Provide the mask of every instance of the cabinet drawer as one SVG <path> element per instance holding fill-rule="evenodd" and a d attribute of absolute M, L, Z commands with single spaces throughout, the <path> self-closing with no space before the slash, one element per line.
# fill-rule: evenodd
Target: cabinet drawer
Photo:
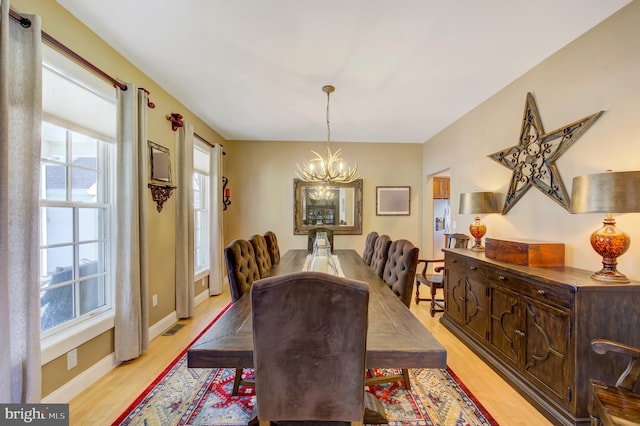
<path fill-rule="evenodd" d="M 557 306 L 563 308 L 570 308 L 572 305 L 572 294 L 564 290 L 537 282 L 532 282 L 515 275 L 501 271 L 494 270 L 490 270 L 486 272 L 488 280 L 496 285 L 511 289 L 520 294 L 541 302 Z"/>

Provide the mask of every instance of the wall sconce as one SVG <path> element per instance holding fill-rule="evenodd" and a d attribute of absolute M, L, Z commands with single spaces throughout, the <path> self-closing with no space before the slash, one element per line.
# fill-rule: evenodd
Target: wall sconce
<path fill-rule="evenodd" d="M 230 188 L 227 187 L 228 183 L 228 179 L 224 176 L 222 177 L 223 185 L 223 192 L 222 190 L 223 195 L 222 199 L 223 205 L 223 211 L 226 211 L 228 206 L 232 203 L 231 202 L 230 198 L 231 194 Z"/>
<path fill-rule="evenodd" d="M 617 258 L 626 252 L 630 245 L 630 236 L 616 228 L 613 213 L 627 213 L 640 211 L 640 171 L 629 171 L 627 172 L 612 172 L 574 177 L 573 181 L 571 201 L 571 213 L 607 213 L 602 227 L 591 234 L 590 241 L 593 248 L 602 258 L 603 268 L 591 276 L 593 279 L 610 282 L 625 283 L 631 282 L 625 275 L 617 271 Z"/>
<path fill-rule="evenodd" d="M 184 123 L 183 122 L 183 117 L 181 114 L 177 113 L 170 113 L 172 114 L 166 116 L 166 119 L 171 122 L 171 126 L 173 131 L 175 131 L 179 128 L 183 127 Z"/>
<path fill-rule="evenodd" d="M 486 225 L 480 223 L 480 219 L 479 214 L 497 213 L 498 212 L 495 194 L 491 192 L 473 192 L 471 193 L 464 193 L 460 194 L 459 214 L 475 214 L 475 220 L 469 227 L 469 231 L 475 240 L 475 245 L 470 249 L 476 251 L 485 251 L 480 241 L 486 232 Z"/>

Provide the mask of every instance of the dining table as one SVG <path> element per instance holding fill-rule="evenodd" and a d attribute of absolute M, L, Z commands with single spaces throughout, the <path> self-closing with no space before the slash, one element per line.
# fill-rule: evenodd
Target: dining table
<path fill-rule="evenodd" d="M 366 364 L 367 368 L 435 368 L 442 369 L 446 367 L 446 350 L 355 250 L 347 249 L 337 249 L 332 252 L 342 273 L 346 277 L 367 283 L 369 290 L 368 322 Z M 188 368 L 253 368 L 253 345 L 250 294 L 246 293 L 228 308 L 209 329 L 204 332 L 188 350 Z M 307 250 L 292 249 L 286 252 L 278 264 L 272 266 L 268 276 L 274 276 L 303 271 L 310 258 Z M 367 400 L 367 412 L 365 423 L 386 423 L 381 403 L 370 396 Z"/>

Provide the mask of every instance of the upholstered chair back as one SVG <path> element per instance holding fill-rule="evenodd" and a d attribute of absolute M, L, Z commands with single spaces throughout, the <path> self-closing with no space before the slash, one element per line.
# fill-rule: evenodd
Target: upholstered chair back
<path fill-rule="evenodd" d="M 255 234 L 250 237 L 249 241 L 253 247 L 256 261 L 260 275 L 260 277 L 265 277 L 270 271 L 272 267 L 272 263 L 264 236 Z"/>
<path fill-rule="evenodd" d="M 264 235 L 266 242 L 271 261 L 272 265 L 279 263 L 281 256 L 276 234 L 271 231 L 267 231 Z"/>
<path fill-rule="evenodd" d="M 419 249 L 407 240 L 401 239 L 392 242 L 389 248 L 388 255 L 382 278 L 383 280 L 401 300 L 408 308 L 410 306 L 414 282 L 418 260 L 418 255 Z"/>
<path fill-rule="evenodd" d="M 333 252 L 334 248 L 333 230 L 328 228 L 322 227 L 316 227 L 318 228 L 313 228 L 308 231 L 308 251 L 313 253 L 313 246 L 316 236 L 318 232 L 326 232 L 329 243 L 331 247 L 331 251 Z"/>
<path fill-rule="evenodd" d="M 365 246 L 362 257 L 365 262 L 370 265 L 371 264 L 371 260 L 373 256 L 375 243 L 378 237 L 378 233 L 374 231 L 368 234 L 365 241 Z"/>
<path fill-rule="evenodd" d="M 362 422 L 364 411 L 364 391 L 368 305 L 369 294 L 367 285 L 363 282 L 315 272 L 299 272 L 262 279 L 256 282 L 251 289 L 252 319 L 254 347 L 253 359 L 255 371 L 257 416 L 259 421 L 329 421 Z"/>
<path fill-rule="evenodd" d="M 224 250 L 225 260 L 232 302 L 238 300 L 241 296 L 249 291 L 254 281 L 260 279 L 260 273 L 255 258 L 253 247 L 247 240 L 238 239 L 231 242 Z"/>
<path fill-rule="evenodd" d="M 391 238 L 387 235 L 380 235 L 376 240 L 372 257 L 370 265 L 377 275 L 382 278 L 382 277 L 387 260 L 389 248 L 391 244 Z"/>

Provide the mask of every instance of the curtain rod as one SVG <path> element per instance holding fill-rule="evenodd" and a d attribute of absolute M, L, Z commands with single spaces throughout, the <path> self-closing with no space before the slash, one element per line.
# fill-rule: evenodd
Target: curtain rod
<path fill-rule="evenodd" d="M 211 147 L 215 147 L 215 144 L 210 142 L 195 132 L 194 131 L 194 136 L 201 140 L 201 141 L 205 143 Z M 226 155 L 226 152 L 223 151 L 223 155 Z M 219 145 L 222 147 L 224 146 L 221 144 L 217 144 Z"/>
<path fill-rule="evenodd" d="M 127 86 L 123 83 L 105 73 L 105 72 L 90 62 L 73 51 L 50 35 L 44 31 L 41 31 L 41 38 L 50 45 L 71 58 L 83 66 L 111 83 L 122 90 L 127 90 Z M 17 21 L 25 28 L 29 28 L 31 25 L 31 21 L 17 12 L 10 8 L 10 17 Z"/>

